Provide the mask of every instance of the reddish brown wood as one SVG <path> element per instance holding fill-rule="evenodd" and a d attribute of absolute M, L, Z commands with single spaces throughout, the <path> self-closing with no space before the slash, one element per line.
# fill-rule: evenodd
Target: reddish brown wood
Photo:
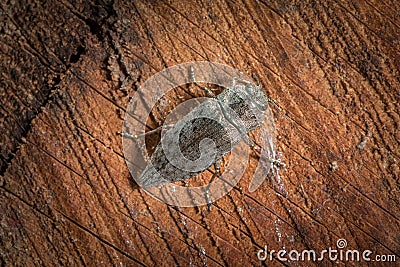
<path fill-rule="evenodd" d="M 1 131 L 0 224 L 0 260 L 7 265 L 155 265 L 159 266 L 182 265 L 232 266 L 261 265 L 256 253 L 267 244 L 269 249 L 321 250 L 336 246 L 336 239 L 345 238 L 349 249 L 370 250 L 375 254 L 393 254 L 400 261 L 400 157 L 399 107 L 400 89 L 400 20 L 397 1 L 219 1 L 120 1 L 100 3 L 88 1 L 34 1 L 2 3 L 0 8 L 1 90 Z M 207 207 L 189 208 L 170 207 L 152 198 L 135 185 L 125 164 L 120 136 L 125 108 L 135 90 L 150 76 L 169 66 L 195 60 L 218 61 L 259 77 L 265 91 L 282 109 L 273 106 L 278 137 L 277 146 L 287 167 L 280 170 L 281 190 L 273 186 L 271 176 L 255 193 L 248 193 L 248 188 L 257 160 L 252 158 L 247 172 L 238 185 L 208 212 Z M 271 265 L 318 265 L 312 262 L 287 263 L 275 259 Z M 179 98 L 171 93 L 169 100 L 176 104 Z M 163 120 L 156 111 L 154 125 Z M 206 171 L 197 181 L 210 177 Z M 324 260 L 325 265 L 335 265 L 333 261 Z M 355 261 L 345 265 L 358 265 Z"/>

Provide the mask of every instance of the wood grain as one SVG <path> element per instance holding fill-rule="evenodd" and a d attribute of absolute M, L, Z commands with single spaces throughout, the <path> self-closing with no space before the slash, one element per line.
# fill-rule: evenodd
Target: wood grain
<path fill-rule="evenodd" d="M 298 0 L 242 1 L 34 1 L 6 1 L 0 5 L 1 103 L 0 249 L 2 265 L 123 265 L 168 266 L 172 265 L 241 266 L 271 264 L 257 260 L 257 252 L 266 245 L 271 249 L 321 250 L 336 246 L 336 239 L 345 238 L 349 249 L 370 250 L 375 254 L 392 254 L 400 261 L 400 130 L 400 49 L 400 5 L 398 1 L 304 1 Z M 198 60 L 214 61 L 230 65 L 248 75 L 259 77 L 264 90 L 281 108 L 273 106 L 277 135 L 277 147 L 286 165 L 277 175 L 270 176 L 257 191 L 249 194 L 248 189 L 257 161 L 256 155 L 251 158 L 246 174 L 230 193 L 216 202 L 211 212 L 206 207 L 182 208 L 168 206 L 149 196 L 135 184 L 125 164 L 120 135 L 126 106 L 137 88 L 148 78 L 164 68 L 185 62 Z M 319 265 L 313 262 L 284 262 L 275 257 L 272 266 L 287 266 Z M 151 126 L 159 125 L 163 119 L 163 109 L 155 110 Z M 170 94 L 167 99 L 173 104 L 179 101 L 178 95 Z M 195 179 L 206 181 L 212 173 L 206 172 Z M 326 259 L 322 263 L 327 266 L 337 264 Z M 357 262 L 346 262 L 346 265 L 355 266 Z M 339 168 L 331 168 L 334 161 Z"/>

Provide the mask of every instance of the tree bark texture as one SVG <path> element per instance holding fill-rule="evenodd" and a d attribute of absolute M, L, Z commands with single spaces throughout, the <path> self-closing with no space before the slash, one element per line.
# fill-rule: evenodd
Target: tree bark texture
<path fill-rule="evenodd" d="M 189 266 L 247 266 L 251 265 L 298 266 L 336 265 L 338 261 L 326 259 L 322 262 L 287 262 L 274 257 L 273 261 L 259 261 L 256 253 L 267 245 L 269 250 L 322 250 L 335 247 L 339 238 L 347 240 L 347 249 L 370 250 L 375 254 L 395 255 L 400 261 L 400 128 L 400 1 L 391 0 L 345 1 L 280 0 L 264 1 L 243 0 L 201 1 L 127 1 L 18 0 L 2 2 L 0 8 L 1 97 L 0 210 L 0 261 L 5 265 L 42 266 L 65 265 Z M 229 194 L 216 202 L 210 211 L 205 207 L 181 208 L 165 205 L 147 194 L 134 183 L 124 160 L 120 133 L 127 104 L 137 88 L 150 77 L 164 68 L 188 61 L 217 61 L 258 77 L 264 91 L 277 105 L 270 105 L 274 113 L 277 136 L 276 146 L 286 167 L 280 169 L 279 176 L 270 176 L 256 192 L 249 193 L 248 188 L 258 157 L 251 157 L 246 174 Z M 155 127 L 162 119 L 161 113 L 155 112 L 150 124 Z M 202 182 L 212 175 L 207 171 L 195 179 Z M 167 100 L 176 104 L 178 96 L 170 93 Z M 341 263 L 356 267 L 358 262 L 350 261 Z M 278 178 L 281 190 L 274 185 Z"/>

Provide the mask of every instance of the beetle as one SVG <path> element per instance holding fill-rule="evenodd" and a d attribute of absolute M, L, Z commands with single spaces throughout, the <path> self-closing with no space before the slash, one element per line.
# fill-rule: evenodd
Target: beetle
<path fill-rule="evenodd" d="M 233 78 L 230 86 L 217 96 L 209 88 L 199 85 L 196 81 L 193 68 L 189 68 L 189 80 L 205 92 L 209 99 L 199 105 L 183 117 L 173 126 L 164 127 L 165 132 L 150 159 L 149 163 L 136 181 L 145 189 L 147 189 L 169 183 L 186 180 L 204 171 L 214 164 L 215 171 L 207 187 L 206 194 L 207 202 L 210 208 L 208 189 L 214 179 L 218 176 L 220 171 L 219 160 L 243 140 L 249 147 L 259 153 L 261 149 L 247 134 L 262 125 L 264 112 L 271 101 L 263 92 L 260 85 L 256 85 L 251 82 L 237 78 Z M 279 165 L 279 160 L 273 159 L 268 159 L 271 163 Z M 126 133 L 125 137 L 137 138 Z"/>
<path fill-rule="evenodd" d="M 209 189 L 214 180 L 220 173 L 219 160 L 231 151 L 242 141 L 259 154 L 261 161 L 265 160 L 265 155 L 261 157 L 261 147 L 254 142 L 247 134 L 263 124 L 264 114 L 268 107 L 269 102 L 276 104 L 263 93 L 261 86 L 234 76 L 230 76 L 231 82 L 224 83 L 224 90 L 217 96 L 209 89 L 197 83 L 192 66 L 189 66 L 189 82 L 194 84 L 206 93 L 208 99 L 186 114 L 173 125 L 164 126 L 139 135 L 133 135 L 123 132 L 121 136 L 133 139 L 162 129 L 164 131 L 160 142 L 142 170 L 135 177 L 136 182 L 147 191 L 156 187 L 179 181 L 184 181 L 204 171 L 213 165 L 215 169 L 210 182 L 205 187 L 206 204 L 210 207 L 211 203 L 209 195 Z M 282 166 L 280 161 L 270 157 L 276 154 L 268 154 L 266 160 L 273 165 Z M 272 130 L 267 126 L 267 131 Z M 229 182 L 221 177 L 224 182 Z"/>

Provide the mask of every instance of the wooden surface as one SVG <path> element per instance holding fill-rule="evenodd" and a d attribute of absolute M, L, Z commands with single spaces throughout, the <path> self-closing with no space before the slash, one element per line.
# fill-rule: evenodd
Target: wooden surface
<path fill-rule="evenodd" d="M 335 249 L 338 238 L 346 238 L 348 249 L 371 250 L 374 254 L 394 254 L 400 262 L 400 134 L 399 130 L 400 116 L 400 2 L 395 0 L 337 1 L 175 1 L 33 1 L 3 1 L 0 8 L 1 94 L 0 260 L 7 265 L 71 265 L 221 266 L 273 265 L 306 266 L 318 265 L 312 262 L 259 261 L 256 253 L 266 245 L 271 250 Z M 170 207 L 150 197 L 135 184 L 125 164 L 120 136 L 125 108 L 135 90 L 148 78 L 166 67 L 194 60 L 205 60 L 223 63 L 260 78 L 263 89 L 282 110 L 273 105 L 277 135 L 277 148 L 286 164 L 277 175 L 269 177 L 256 192 L 249 193 L 248 188 L 257 158 L 251 158 L 248 172 L 228 195 L 217 201 L 210 212 L 207 207 L 189 208 Z M 327 266 L 346 263 L 326 260 L 321 263 Z M 154 124 L 162 123 L 157 115 Z M 179 99 L 172 94 L 171 103 Z M 357 266 L 356 262 L 346 262 L 350 266 Z"/>

